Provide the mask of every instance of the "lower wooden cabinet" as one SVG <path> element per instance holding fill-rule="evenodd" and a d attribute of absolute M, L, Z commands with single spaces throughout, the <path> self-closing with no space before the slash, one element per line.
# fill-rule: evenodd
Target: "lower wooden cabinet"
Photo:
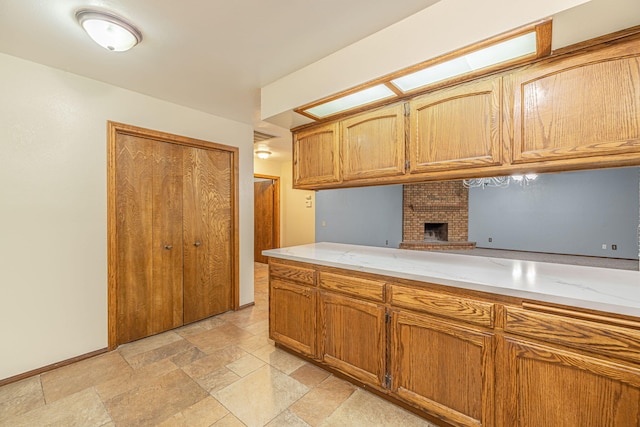
<path fill-rule="evenodd" d="M 316 321 L 317 303 L 317 291 L 312 287 L 273 278 L 270 278 L 270 315 L 269 324 L 270 336 L 273 340 L 281 343 L 308 356 L 313 357 L 317 356 L 317 325 Z"/>
<path fill-rule="evenodd" d="M 362 301 L 353 298 L 321 292 L 320 297 L 320 311 L 322 344 L 321 345 L 321 355 L 323 362 L 346 374 L 366 383 L 382 386 L 384 381 L 385 374 L 386 346 L 385 307 L 374 303 Z"/>
<path fill-rule="evenodd" d="M 396 284 L 392 278 L 292 262 L 270 266 L 270 335 L 277 343 L 314 360 L 321 365 L 414 408 L 430 420 L 444 426 L 528 427 L 549 426 L 640 427 L 640 319 L 597 312 L 575 311 L 570 307 L 552 306 L 502 295 L 471 293 L 462 289 L 404 280 Z"/>
<path fill-rule="evenodd" d="M 508 353 L 505 375 L 508 380 L 506 406 L 502 426 L 559 426 L 636 427 L 640 425 L 640 370 L 605 359 L 597 358 L 545 345 L 531 343 L 517 338 L 507 337 L 506 342 Z"/>
<path fill-rule="evenodd" d="M 495 338 L 493 334 L 479 331 L 463 326 L 425 316 L 401 313 L 393 313 L 391 327 L 392 332 L 390 361 L 392 384 L 392 389 L 398 396 L 423 408 L 455 426 L 493 426 L 494 379 L 494 356 Z"/>

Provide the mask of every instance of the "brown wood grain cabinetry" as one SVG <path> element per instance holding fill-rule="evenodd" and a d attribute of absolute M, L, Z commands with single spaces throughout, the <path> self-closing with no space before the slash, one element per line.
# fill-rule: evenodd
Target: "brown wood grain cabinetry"
<path fill-rule="evenodd" d="M 320 299 L 320 314 L 321 324 L 320 328 L 322 340 L 321 355 L 323 362 L 363 382 L 380 386 L 383 384 L 385 373 L 386 343 L 385 307 L 377 304 L 326 292 L 321 292 Z"/>
<path fill-rule="evenodd" d="M 400 132 L 401 104 L 347 118 L 332 124 L 320 124 L 294 131 L 294 153 L 300 139 L 321 133 L 327 136 L 325 144 L 315 144 L 313 149 L 323 147 L 324 153 L 314 153 L 317 163 L 307 160 L 294 163 L 294 175 L 304 178 L 295 184 L 314 189 L 457 179 L 539 172 L 554 172 L 596 168 L 640 165 L 640 34 L 630 30 L 627 36 L 611 35 L 609 40 L 599 40 L 514 70 L 438 90 L 409 99 L 410 109 L 406 124 L 404 143 Z M 338 148 L 343 159 L 322 174 L 318 172 L 319 168 L 335 159 Z M 402 145 L 409 164 L 404 168 L 400 160 L 403 156 Z M 373 145 L 379 147 L 378 151 L 368 149 Z M 329 142 L 328 134 L 336 137 Z"/>
<path fill-rule="evenodd" d="M 568 166 L 578 164 L 595 164 L 605 156 L 622 156 L 640 152 L 640 42 L 636 39 L 541 63 L 512 74 L 507 87 L 513 92 L 512 133 L 512 162 L 517 163 L 532 163 L 544 161 L 564 162 Z"/>
<path fill-rule="evenodd" d="M 497 165 L 502 161 L 501 125 L 502 121 L 502 79 L 498 77 L 474 82 L 435 92 L 411 101 L 410 128 L 411 134 L 409 148 L 411 173 L 418 173 L 449 169 L 461 169 Z"/>
<path fill-rule="evenodd" d="M 393 314 L 391 326 L 392 333 L 390 361 L 391 365 L 392 389 L 400 397 L 413 403 L 455 426 L 493 426 L 494 404 L 494 361 L 495 339 L 492 333 L 428 316 L 401 312 Z"/>
<path fill-rule="evenodd" d="M 589 356 L 516 338 L 507 338 L 505 342 L 508 353 L 504 376 L 508 379 L 507 383 L 504 419 L 501 425 L 505 426 L 636 426 L 640 426 L 640 369 L 628 366 L 606 359 Z"/>
<path fill-rule="evenodd" d="M 297 187 L 312 186 L 339 182 L 341 178 L 341 168 L 339 144 L 339 129 L 336 123 L 322 126 L 294 134 L 293 145 L 293 185 Z"/>
<path fill-rule="evenodd" d="M 507 307 L 505 326 L 506 365 L 504 375 L 507 380 L 505 386 L 506 403 L 503 425 L 531 426 L 538 425 L 555 425 L 640 426 L 640 324 L 599 315 L 595 316 L 563 309 L 571 317 L 515 307 Z"/>
<path fill-rule="evenodd" d="M 343 181 L 347 181 L 375 177 L 391 176 L 405 174 L 405 108 L 403 103 L 340 121 L 341 132 L 342 174 Z"/>
<path fill-rule="evenodd" d="M 494 305 L 493 303 L 466 298 L 458 295 L 455 296 L 438 292 L 398 285 L 390 285 L 390 301 L 392 305 L 413 310 L 450 318 L 479 326 L 490 327 L 494 327 Z"/>
<path fill-rule="evenodd" d="M 509 296 L 469 291 L 454 287 L 397 279 L 333 268 L 290 262 L 281 265 L 271 259 L 271 335 L 276 342 L 306 355 L 312 355 L 319 364 L 415 409 L 428 418 L 444 426 L 640 426 L 640 319 L 525 300 Z"/>
<path fill-rule="evenodd" d="M 317 303 L 318 293 L 315 287 L 315 273 L 312 269 L 281 265 L 271 262 L 270 267 L 270 290 L 269 299 L 270 309 L 269 328 L 270 338 L 304 354 L 311 357 L 317 357 Z"/>

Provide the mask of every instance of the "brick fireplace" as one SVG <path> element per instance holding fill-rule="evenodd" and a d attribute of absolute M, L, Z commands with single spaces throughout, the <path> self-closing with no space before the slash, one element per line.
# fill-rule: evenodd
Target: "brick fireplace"
<path fill-rule="evenodd" d="M 403 240 L 399 247 L 403 249 L 428 250 L 472 249 L 475 247 L 475 242 L 468 242 L 468 189 L 464 187 L 461 181 L 449 181 L 413 184 L 403 185 Z"/>

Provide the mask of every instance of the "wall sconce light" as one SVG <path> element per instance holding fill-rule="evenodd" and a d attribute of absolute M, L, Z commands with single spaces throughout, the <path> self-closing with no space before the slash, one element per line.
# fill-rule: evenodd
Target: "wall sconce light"
<path fill-rule="evenodd" d="M 142 41 L 142 34 L 132 25 L 128 23 L 121 18 L 108 12 L 85 9 L 76 12 L 76 19 L 91 38 L 99 45 L 111 51 L 125 51 L 130 49 Z"/>
<path fill-rule="evenodd" d="M 269 158 L 272 153 L 269 151 L 265 149 L 258 149 L 260 150 L 256 150 L 255 153 L 260 159 L 265 159 Z"/>

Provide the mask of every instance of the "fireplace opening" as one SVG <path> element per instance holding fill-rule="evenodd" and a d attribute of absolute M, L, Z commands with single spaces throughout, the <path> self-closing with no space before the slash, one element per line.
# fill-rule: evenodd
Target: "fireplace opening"
<path fill-rule="evenodd" d="M 424 223 L 424 241 L 448 241 L 448 223 Z"/>

